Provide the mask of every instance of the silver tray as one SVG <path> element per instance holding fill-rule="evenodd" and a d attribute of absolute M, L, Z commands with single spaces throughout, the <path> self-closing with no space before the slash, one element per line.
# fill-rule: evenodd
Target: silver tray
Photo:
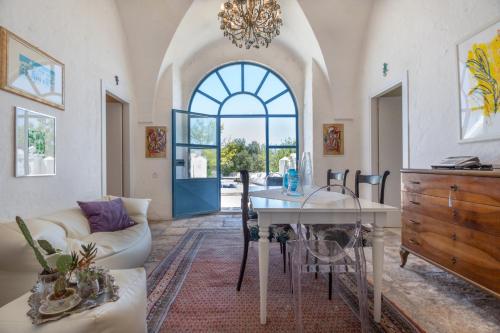
<path fill-rule="evenodd" d="M 28 303 L 31 309 L 26 313 L 31 319 L 33 325 L 40 325 L 48 322 L 55 321 L 68 316 L 74 313 L 80 313 L 97 307 L 110 302 L 116 302 L 119 298 L 118 293 L 119 287 L 114 284 L 114 278 L 110 276 L 111 287 L 109 287 L 104 292 L 100 292 L 95 298 L 82 299 L 79 305 L 67 311 L 53 315 L 44 315 L 38 312 L 41 305 L 41 294 L 35 291 L 36 288 L 33 288 L 32 293 L 29 298 Z"/>

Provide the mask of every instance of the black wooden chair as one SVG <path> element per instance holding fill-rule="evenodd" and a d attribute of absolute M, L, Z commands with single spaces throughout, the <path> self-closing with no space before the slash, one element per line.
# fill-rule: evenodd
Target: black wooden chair
<path fill-rule="evenodd" d="M 240 173 L 240 177 L 243 188 L 241 201 L 242 221 L 242 225 L 244 241 L 244 249 L 237 286 L 237 291 L 240 291 L 246 266 L 248 251 L 250 241 L 259 241 L 259 227 L 256 219 L 250 219 L 251 214 L 249 204 L 249 172 L 243 169 Z M 295 238 L 293 229 L 289 224 L 279 225 L 271 225 L 269 232 L 270 234 L 269 241 L 276 241 L 280 243 L 281 251 L 283 255 L 283 269 L 286 274 L 286 261 L 287 259 L 286 242 L 291 239 Z"/>
<path fill-rule="evenodd" d="M 344 187 L 346 187 L 347 176 L 349 172 L 349 169 L 346 169 L 346 170 L 342 172 L 343 171 L 337 172 L 333 172 L 330 168 L 327 172 L 327 184 L 328 186 L 332 185 L 332 180 L 336 181 L 341 182 Z M 328 187 L 327 190 L 330 191 L 330 187 Z"/>
<path fill-rule="evenodd" d="M 385 186 L 387 178 L 390 173 L 387 169 L 382 175 L 362 175 L 360 170 L 357 170 L 355 176 L 355 194 L 359 199 L 359 184 L 363 183 L 373 185 L 380 185 L 379 192 L 379 203 L 384 205 Z"/>

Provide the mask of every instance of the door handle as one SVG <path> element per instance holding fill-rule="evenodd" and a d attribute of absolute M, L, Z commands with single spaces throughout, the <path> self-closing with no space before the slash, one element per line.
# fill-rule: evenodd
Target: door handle
<path fill-rule="evenodd" d="M 416 185 L 420 185 L 420 182 L 418 181 L 410 181 L 410 183 Z"/>
<path fill-rule="evenodd" d="M 456 257 L 452 257 L 451 260 L 452 264 L 456 264 L 457 262 L 457 258 Z"/>
<path fill-rule="evenodd" d="M 410 200 L 410 203 L 417 205 L 420 205 L 420 202 L 414 201 L 415 200 Z"/>
<path fill-rule="evenodd" d="M 417 221 L 413 220 L 410 219 L 409 222 L 415 225 L 420 225 L 421 223 Z"/>

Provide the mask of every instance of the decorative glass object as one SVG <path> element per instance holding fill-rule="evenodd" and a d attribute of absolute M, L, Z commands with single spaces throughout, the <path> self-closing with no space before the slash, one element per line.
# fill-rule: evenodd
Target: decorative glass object
<path fill-rule="evenodd" d="M 99 273 L 92 269 L 85 269 L 78 272 L 78 281 L 77 283 L 79 295 L 84 299 L 89 298 L 94 298 L 98 295 L 100 291 L 99 278 Z"/>
<path fill-rule="evenodd" d="M 288 186 L 287 195 L 292 196 L 301 196 L 305 193 L 303 193 L 303 188 L 300 180 L 300 176 L 296 169 L 290 169 L 288 175 Z"/>
<path fill-rule="evenodd" d="M 303 152 L 299 171 L 300 171 L 300 179 L 304 188 L 311 188 L 313 185 L 313 176 L 312 165 L 311 154 L 308 152 Z"/>
<path fill-rule="evenodd" d="M 59 275 L 59 273 L 55 272 L 57 273 L 47 274 L 39 274 L 38 277 L 37 288 L 36 288 L 38 292 L 41 296 L 44 299 L 53 292 L 55 282 L 57 279 Z"/>
<path fill-rule="evenodd" d="M 288 174 L 290 167 L 290 160 L 284 160 L 283 169 L 283 178 L 282 189 L 282 193 L 286 193 L 286 192 L 288 189 Z"/>

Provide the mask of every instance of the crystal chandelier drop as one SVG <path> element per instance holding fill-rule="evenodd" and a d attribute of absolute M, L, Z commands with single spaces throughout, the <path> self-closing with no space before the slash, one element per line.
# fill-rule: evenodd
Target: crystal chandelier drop
<path fill-rule="evenodd" d="M 241 49 L 244 44 L 247 50 L 253 47 L 258 48 L 262 46 L 268 47 L 274 37 L 280 35 L 280 28 L 283 24 L 280 7 L 277 0 L 228 0 L 221 5 L 221 9 L 218 16 L 221 23 L 220 28 L 224 31 L 224 36 L 229 38 L 233 44 Z"/>

